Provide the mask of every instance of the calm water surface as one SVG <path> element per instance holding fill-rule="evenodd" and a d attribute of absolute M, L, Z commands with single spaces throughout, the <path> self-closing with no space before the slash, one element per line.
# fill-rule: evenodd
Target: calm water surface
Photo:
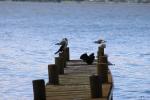
<path fill-rule="evenodd" d="M 33 100 L 32 84 L 32 80 L 37 79 L 45 79 L 47 83 L 48 76 L 47 73 L 47 65 L 54 62 L 54 52 L 59 48 L 53 44 L 65 37 L 69 38 L 69 46 L 71 50 L 71 58 L 78 59 L 81 53 L 87 52 L 89 53 L 93 52 L 96 53 L 97 49 L 97 45 L 92 43 L 96 39 L 103 38 L 107 40 L 107 45 L 106 52 L 109 56 L 109 60 L 113 63 L 115 63 L 115 66 L 110 66 L 112 71 L 115 84 L 114 95 L 114 100 L 150 100 L 150 55 L 150 12 L 149 14 L 150 5 L 146 4 L 114 4 L 82 3 L 52 3 L 12 2 L 0 2 L 0 77 L 0 100 Z"/>

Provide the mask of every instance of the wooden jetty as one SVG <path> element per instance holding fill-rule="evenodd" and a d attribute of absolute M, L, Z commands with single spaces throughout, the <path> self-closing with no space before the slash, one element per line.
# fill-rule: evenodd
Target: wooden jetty
<path fill-rule="evenodd" d="M 107 57 L 104 53 L 104 48 L 100 47 L 98 49 L 97 58 L 92 65 L 87 65 L 86 63 L 81 60 L 70 60 L 69 53 L 69 48 L 68 48 L 63 52 L 59 54 L 59 57 L 56 57 L 55 60 L 55 64 L 49 64 L 48 67 L 49 82 L 45 85 L 45 81 L 42 79 L 37 80 L 33 80 L 33 84 L 34 100 L 113 100 L 113 81 L 111 72 L 109 68 L 108 69 L 108 64 Z"/>

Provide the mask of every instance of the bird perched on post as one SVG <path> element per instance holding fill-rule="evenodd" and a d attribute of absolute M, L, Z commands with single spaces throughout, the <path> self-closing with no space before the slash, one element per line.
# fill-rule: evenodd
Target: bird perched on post
<path fill-rule="evenodd" d="M 81 55 L 80 58 L 81 59 L 89 65 L 91 65 L 94 61 L 95 58 L 94 53 L 91 53 L 88 57 L 87 53 L 85 53 Z"/>
<path fill-rule="evenodd" d="M 62 45 L 66 47 L 68 46 L 68 39 L 67 38 L 63 38 L 60 42 L 55 44 L 56 45 Z"/>
<path fill-rule="evenodd" d="M 55 54 L 59 53 L 64 51 L 65 47 L 64 45 L 60 45 L 62 46 L 58 49 L 57 53 L 56 51 Z"/>
<path fill-rule="evenodd" d="M 106 44 L 105 43 L 101 43 L 103 44 L 100 44 L 101 49 L 102 48 L 106 48 Z"/>
<path fill-rule="evenodd" d="M 98 39 L 100 40 L 94 41 L 94 43 L 99 44 L 107 42 L 106 41 L 102 39 Z"/>
<path fill-rule="evenodd" d="M 60 40 L 60 42 L 55 44 L 56 45 L 61 45 L 57 52 L 54 53 L 56 54 L 60 52 L 63 52 L 67 47 L 68 43 L 68 39 L 67 38 L 63 38 L 61 42 Z"/>

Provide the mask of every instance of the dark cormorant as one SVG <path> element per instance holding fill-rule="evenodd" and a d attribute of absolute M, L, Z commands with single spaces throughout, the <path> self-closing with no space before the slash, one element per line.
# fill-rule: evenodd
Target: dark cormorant
<path fill-rule="evenodd" d="M 89 65 L 91 65 L 94 61 L 95 58 L 94 53 L 91 53 L 88 57 L 87 53 L 85 53 L 81 55 L 80 58 L 81 59 Z"/>

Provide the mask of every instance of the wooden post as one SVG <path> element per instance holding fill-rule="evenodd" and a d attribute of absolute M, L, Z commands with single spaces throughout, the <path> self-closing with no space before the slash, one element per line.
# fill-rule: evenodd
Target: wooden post
<path fill-rule="evenodd" d="M 66 65 L 66 61 L 65 52 L 61 52 L 63 53 L 59 53 L 59 57 L 60 57 L 62 64 L 63 62 L 63 66 L 65 69 Z"/>
<path fill-rule="evenodd" d="M 70 51 L 68 46 L 66 49 L 66 61 L 69 61 L 70 59 Z"/>
<path fill-rule="evenodd" d="M 108 64 L 108 62 L 107 57 L 108 59 L 107 55 L 103 55 L 105 56 L 99 56 L 99 63 L 104 63 Z"/>
<path fill-rule="evenodd" d="M 102 85 L 101 78 L 97 75 L 94 75 L 90 76 L 90 82 L 91 96 L 93 98 L 98 98 L 102 97 Z"/>
<path fill-rule="evenodd" d="M 98 47 L 97 57 L 97 61 L 99 64 L 99 58 L 100 56 L 104 56 L 104 48 L 100 47 Z"/>
<path fill-rule="evenodd" d="M 96 63 L 97 73 L 97 75 L 101 75 L 102 71 L 102 68 L 99 63 Z"/>
<path fill-rule="evenodd" d="M 32 81 L 33 85 L 34 99 L 35 100 L 46 100 L 45 86 L 45 81 L 42 79 L 38 79 L 40 80 L 34 80 Z"/>
<path fill-rule="evenodd" d="M 100 47 L 98 47 L 98 56 L 104 56 L 104 48 Z"/>
<path fill-rule="evenodd" d="M 102 83 L 107 83 L 108 81 L 108 64 L 104 63 L 98 63 L 97 66 L 97 74 L 102 77 Z"/>
<path fill-rule="evenodd" d="M 57 66 L 58 70 L 58 74 L 64 74 L 64 65 L 62 64 L 64 64 L 60 57 L 55 57 L 55 65 Z"/>
<path fill-rule="evenodd" d="M 52 65 L 48 65 L 48 69 L 49 79 L 49 84 L 56 85 L 60 84 L 59 83 L 58 69 L 56 65 L 54 64 L 50 64 Z"/>

